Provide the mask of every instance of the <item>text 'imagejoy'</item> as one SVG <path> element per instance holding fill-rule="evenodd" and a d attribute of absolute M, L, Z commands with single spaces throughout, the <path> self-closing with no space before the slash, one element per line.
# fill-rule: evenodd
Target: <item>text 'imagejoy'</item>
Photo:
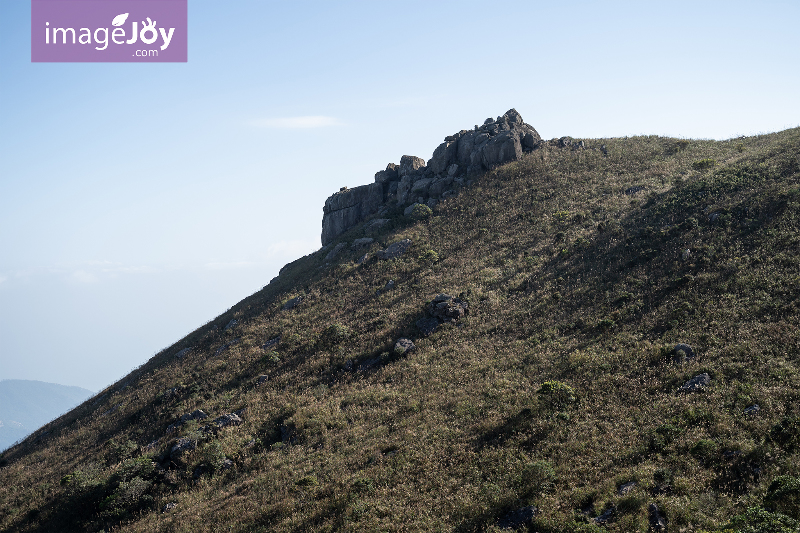
<path fill-rule="evenodd" d="M 187 0 L 135 0 L 101 3 L 85 0 L 32 0 L 31 35 L 31 62 L 187 62 Z"/>

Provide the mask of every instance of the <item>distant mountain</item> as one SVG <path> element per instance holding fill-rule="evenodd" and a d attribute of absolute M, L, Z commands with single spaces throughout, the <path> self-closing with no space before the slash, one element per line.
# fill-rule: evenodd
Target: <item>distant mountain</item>
<path fill-rule="evenodd" d="M 91 396 L 93 392 L 83 388 L 29 380 L 1 380 L 0 385 L 0 451 L 5 449 L 41 426 L 69 410 Z"/>

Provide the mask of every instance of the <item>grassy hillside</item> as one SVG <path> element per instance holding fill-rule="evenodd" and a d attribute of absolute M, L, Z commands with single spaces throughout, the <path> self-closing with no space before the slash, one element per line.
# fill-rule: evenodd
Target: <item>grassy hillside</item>
<path fill-rule="evenodd" d="M 588 140 L 579 151 L 548 144 L 518 161 L 479 176 L 456 197 L 442 202 L 427 219 L 413 220 L 397 212 L 368 249 L 346 251 L 326 265 L 326 249 L 291 263 L 267 287 L 170 347 L 124 379 L 3 454 L 0 472 L 0 529 L 11 531 L 497 531 L 511 512 L 532 505 L 538 508 L 530 532 L 648 531 L 653 503 L 668 531 L 797 531 L 800 517 L 800 371 L 797 298 L 800 293 L 800 128 L 774 134 L 716 142 L 646 137 Z M 468 302 L 468 314 L 424 337 L 415 325 L 440 292 Z M 374 252 L 408 237 L 412 248 L 396 260 L 379 260 Z M 686 381 L 706 372 L 711 385 L 694 393 L 679 390 Z M 412 338 L 417 349 L 402 355 L 392 350 L 398 337 Z M 188 420 L 168 433 L 168 426 L 200 408 L 209 418 Z M 211 422 L 234 411 L 243 421 L 237 425 Z M 361 225 L 338 239 L 349 243 L 365 234 Z M 284 303 L 298 296 L 299 304 L 284 311 Z M 354 261 L 366 251 L 371 255 L 362 265 Z"/>

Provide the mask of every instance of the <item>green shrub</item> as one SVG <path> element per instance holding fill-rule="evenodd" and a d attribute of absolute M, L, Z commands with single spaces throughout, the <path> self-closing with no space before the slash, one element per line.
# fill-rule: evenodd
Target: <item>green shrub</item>
<path fill-rule="evenodd" d="M 701 439 L 694 444 L 689 450 L 691 454 L 699 460 L 706 464 L 711 463 L 714 459 L 718 450 L 718 446 L 714 441 L 706 439 Z"/>
<path fill-rule="evenodd" d="M 800 522 L 783 514 L 770 512 L 758 507 L 751 507 L 744 513 L 733 518 L 729 526 L 730 530 L 736 533 L 796 533 L 800 527 Z"/>
<path fill-rule="evenodd" d="M 422 204 L 416 204 L 411 211 L 410 217 L 415 220 L 420 220 L 425 219 L 431 216 L 433 212 L 431 208 L 426 205 Z"/>
<path fill-rule="evenodd" d="M 575 391 L 571 386 L 559 381 L 547 381 L 542 384 L 538 392 L 543 402 L 553 408 L 559 409 L 564 408 L 576 401 Z"/>
<path fill-rule="evenodd" d="M 770 485 L 764 500 L 765 506 L 796 519 L 800 519 L 800 479 L 787 475 L 783 475 L 776 478 Z"/>
<path fill-rule="evenodd" d="M 419 261 L 426 263 L 435 263 L 439 261 L 439 256 L 437 252 L 431 249 L 422 253 L 419 257 Z"/>
<path fill-rule="evenodd" d="M 323 331 L 318 341 L 318 347 L 325 349 L 329 349 L 345 341 L 350 335 L 350 330 L 345 326 L 338 324 L 332 324 Z"/>
<path fill-rule="evenodd" d="M 786 417 L 771 428 L 769 435 L 770 440 L 782 447 L 790 451 L 796 447 L 800 433 L 800 419 L 797 417 Z"/>

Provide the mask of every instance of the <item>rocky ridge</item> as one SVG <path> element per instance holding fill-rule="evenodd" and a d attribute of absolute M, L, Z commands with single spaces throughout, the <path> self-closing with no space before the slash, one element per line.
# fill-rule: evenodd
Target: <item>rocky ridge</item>
<path fill-rule="evenodd" d="M 389 163 L 385 169 L 376 173 L 374 183 L 353 188 L 344 187 L 326 200 L 323 210 L 321 242 L 326 247 L 345 231 L 375 214 L 386 213 L 389 207 L 419 203 L 434 207 L 438 200 L 456 195 L 457 188 L 465 184 L 468 175 L 495 167 L 521 158 L 523 153 L 535 150 L 542 142 L 541 137 L 533 127 L 525 123 L 520 115 L 514 108 L 495 119 L 487 118 L 482 125 L 447 136 L 435 150 L 427 163 L 421 158 L 408 155 L 401 156 L 400 164 Z"/>

